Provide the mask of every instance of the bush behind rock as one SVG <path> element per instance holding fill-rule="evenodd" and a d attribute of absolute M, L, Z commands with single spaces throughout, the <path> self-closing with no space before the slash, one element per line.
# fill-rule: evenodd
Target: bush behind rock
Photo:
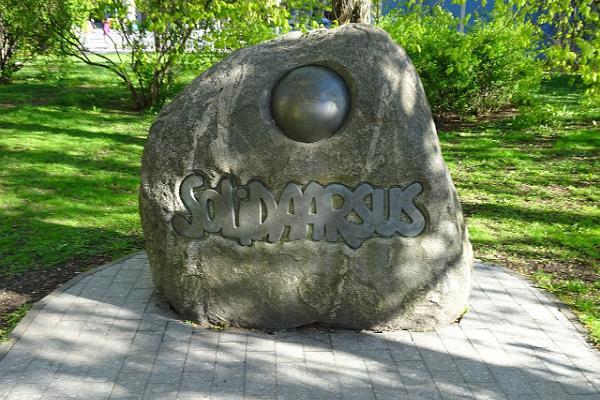
<path fill-rule="evenodd" d="M 428 7 L 417 4 L 404 9 L 398 9 L 385 16 L 380 23 L 381 27 L 389 33 L 393 39 L 406 49 L 420 75 L 432 109 L 435 115 L 440 117 L 446 114 L 477 114 L 498 110 L 509 105 L 527 102 L 530 91 L 539 86 L 543 75 L 543 63 L 539 56 L 540 33 L 539 28 L 503 4 L 499 4 L 487 15 L 478 15 L 468 27 L 466 34 L 458 31 L 460 20 L 439 6 Z"/>

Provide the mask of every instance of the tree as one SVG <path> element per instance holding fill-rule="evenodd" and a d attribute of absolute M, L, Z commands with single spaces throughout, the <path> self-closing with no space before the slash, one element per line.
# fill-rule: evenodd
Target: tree
<path fill-rule="evenodd" d="M 370 0 L 332 0 L 332 10 L 333 18 L 341 24 L 350 23 L 365 23 L 370 24 L 372 20 L 371 18 L 373 2 Z M 375 1 L 376 5 L 378 5 L 379 1 Z"/>
<path fill-rule="evenodd" d="M 49 44 L 46 36 L 42 35 L 34 13 L 30 12 L 35 3 L 33 0 L 0 0 L 0 83 L 8 82 L 14 73 L 19 70 L 26 60 L 32 57 L 36 52 L 40 52 L 46 49 Z"/>
<path fill-rule="evenodd" d="M 493 35 L 487 40 L 492 41 L 496 36 L 499 41 L 509 31 L 517 35 L 521 29 L 533 31 L 528 40 L 523 34 L 522 40 L 531 42 L 522 52 L 541 53 L 539 58 L 545 61 L 547 70 L 576 73 L 580 75 L 588 88 L 587 93 L 590 100 L 600 102 L 600 0 L 510 0 L 494 2 L 494 13 L 502 12 L 504 22 L 498 26 L 498 35 Z M 445 2 L 439 1 L 425 4 L 424 0 L 407 0 L 402 2 L 403 7 L 392 13 L 398 16 L 396 26 L 396 34 L 402 36 L 406 48 L 419 47 L 417 40 L 425 27 L 421 24 L 410 25 L 411 18 L 424 19 L 432 16 L 431 10 L 438 8 Z M 429 51 L 428 57 L 433 57 L 437 54 L 444 55 L 440 60 L 434 60 L 426 65 L 428 69 L 436 69 L 447 63 L 467 59 L 469 55 L 464 51 L 462 57 L 447 57 L 448 52 L 461 51 L 457 46 L 439 45 Z M 476 21 L 470 24 L 471 28 L 493 22 L 494 14 L 486 15 L 473 14 L 466 17 Z M 444 36 L 446 31 L 454 28 L 441 25 L 433 27 L 424 40 L 431 41 L 439 36 Z M 454 80 L 459 72 L 468 72 L 467 69 L 456 69 L 452 68 L 448 77 Z M 489 45 L 490 51 L 497 53 L 501 47 Z M 384 17 L 384 24 L 389 30 L 390 18 Z M 436 84 L 444 84 L 438 77 L 430 79 Z M 507 58 L 499 58 L 495 67 L 504 63 Z M 537 32 L 544 32 L 545 38 L 538 38 Z M 466 0 L 453 0 L 454 3 L 464 4 Z M 479 81 L 488 83 L 492 81 L 484 78 Z M 518 48 L 521 44 L 517 42 L 511 47 Z M 466 19 L 461 16 L 459 24 Z M 452 35 L 461 40 L 460 36 Z M 515 25 L 521 27 L 516 30 Z M 465 35 L 469 36 L 468 29 Z M 519 56 L 515 51 L 514 56 Z"/>
<path fill-rule="evenodd" d="M 176 77 L 188 62 L 208 58 L 218 58 L 237 48 L 251 45 L 275 36 L 278 32 L 288 29 L 288 12 L 274 0 L 138 0 L 134 6 L 142 17 L 138 20 L 132 18 L 131 3 L 120 0 L 43 0 L 43 6 L 39 12 L 47 22 L 48 34 L 60 44 L 61 54 L 75 57 L 88 64 L 107 69 L 119 77 L 130 92 L 133 106 L 139 110 L 162 106 Z M 101 54 L 90 50 L 83 42 L 77 26 L 91 16 L 101 20 L 110 17 L 113 24 L 113 30 L 106 38 L 114 50 L 114 55 Z"/>
<path fill-rule="evenodd" d="M 538 43 L 538 47 L 541 51 L 549 69 L 555 71 L 578 73 L 588 87 L 587 93 L 590 100 L 600 102 L 600 0 L 510 0 L 504 4 L 512 9 L 515 18 L 527 21 L 543 28 L 545 39 Z"/>
<path fill-rule="evenodd" d="M 528 14 L 537 16 L 536 22 L 551 29 L 546 29 L 547 34 L 544 52 L 550 66 L 567 71 L 579 73 L 584 81 L 588 86 L 587 94 L 589 99 L 600 103 L 600 0 L 572 0 L 568 1 L 560 0 L 536 0 L 530 1 L 514 0 L 516 5 Z"/>
<path fill-rule="evenodd" d="M 528 100 L 531 91 L 538 88 L 544 73 L 537 49 L 540 39 L 540 28 L 530 22 L 515 17 L 511 6 L 497 1 L 493 8 L 485 18 L 479 18 L 472 22 L 466 32 L 459 32 L 461 19 L 439 5 L 431 6 L 415 3 L 394 11 L 385 16 L 380 24 L 406 51 L 416 68 L 427 94 L 434 115 L 439 119 L 452 115 L 478 114 L 499 110 L 511 104 L 517 104 Z"/>

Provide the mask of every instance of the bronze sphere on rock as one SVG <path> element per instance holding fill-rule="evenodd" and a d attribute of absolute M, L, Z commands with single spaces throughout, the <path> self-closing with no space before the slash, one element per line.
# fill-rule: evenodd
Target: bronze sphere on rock
<path fill-rule="evenodd" d="M 345 122 L 349 114 L 351 101 L 349 92 L 346 84 L 340 76 L 329 68 L 314 65 L 310 65 L 295 69 L 288 73 L 278 82 L 273 91 L 271 103 L 272 116 L 277 125 L 284 134 L 293 140 L 306 143 L 313 143 L 328 138 L 337 132 Z"/>

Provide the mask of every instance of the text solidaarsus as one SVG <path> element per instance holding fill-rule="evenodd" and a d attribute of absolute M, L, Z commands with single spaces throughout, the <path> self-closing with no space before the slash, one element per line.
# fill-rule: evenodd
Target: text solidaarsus
<path fill-rule="evenodd" d="M 358 248 L 366 240 L 376 234 L 387 237 L 397 234 L 407 237 L 415 237 L 422 233 L 425 227 L 424 215 L 415 203 L 415 199 L 424 190 L 420 183 L 414 182 L 405 187 L 377 188 L 368 183 L 361 183 L 354 190 L 338 183 L 323 185 L 312 181 L 304 188 L 290 181 L 281 192 L 278 199 L 261 181 L 253 180 L 246 185 L 235 187 L 231 178 L 223 178 L 215 188 L 206 185 L 207 180 L 200 175 L 192 174 L 183 179 L 179 191 L 180 199 L 191 216 L 176 215 L 172 220 L 172 226 L 178 234 L 194 239 L 200 239 L 207 233 L 221 233 L 223 237 L 239 240 L 240 245 L 249 246 L 255 240 L 265 240 L 274 244 L 282 239 L 292 241 L 308 238 L 317 241 L 337 242 L 340 236 L 351 248 Z M 289 227 L 289 233 L 284 237 L 285 227 Z"/>

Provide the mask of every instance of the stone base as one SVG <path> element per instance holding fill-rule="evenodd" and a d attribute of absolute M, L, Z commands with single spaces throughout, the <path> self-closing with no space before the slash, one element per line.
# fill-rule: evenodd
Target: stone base
<path fill-rule="evenodd" d="M 354 329 L 393 330 L 401 329 L 430 330 L 439 325 L 452 323 L 464 312 L 471 285 L 472 256 L 470 246 L 467 241 L 463 253 L 457 260 L 445 260 L 446 268 L 434 276 L 429 276 L 422 264 L 433 261 L 424 259 L 419 264 L 410 260 L 402 260 L 402 256 L 385 257 L 386 239 L 372 239 L 357 251 L 313 242 L 294 242 L 277 245 L 257 243 L 251 247 L 241 247 L 224 238 L 214 236 L 201 243 L 192 243 L 181 257 L 188 260 L 173 280 L 174 270 L 152 268 L 155 282 L 163 294 L 183 318 L 206 324 L 223 323 L 232 326 L 266 329 L 293 328 L 314 323 L 326 326 Z M 150 253 L 150 266 L 161 264 L 154 253 Z"/>

